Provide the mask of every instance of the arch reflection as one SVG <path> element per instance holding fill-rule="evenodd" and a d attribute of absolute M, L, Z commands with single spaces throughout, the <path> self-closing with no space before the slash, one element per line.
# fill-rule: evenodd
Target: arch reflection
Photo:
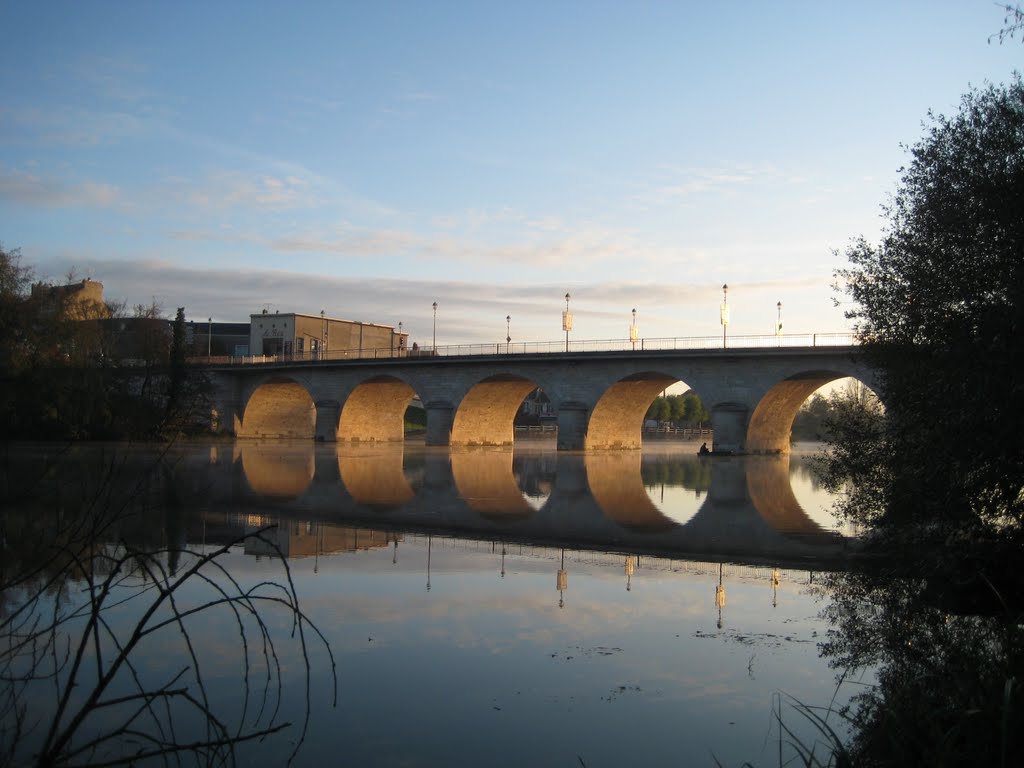
<path fill-rule="evenodd" d="M 451 454 L 451 470 L 456 490 L 468 507 L 484 517 L 500 519 L 524 519 L 534 514 L 538 509 L 527 501 L 513 472 L 513 450 L 475 450 L 453 450 Z"/>
<path fill-rule="evenodd" d="M 568 453 L 481 447 L 444 450 L 413 445 L 376 444 L 324 446 L 247 443 L 240 444 L 241 467 L 252 491 L 281 502 L 295 501 L 295 514 L 329 515 L 333 520 L 468 535 L 493 533 L 495 524 L 515 523 L 514 536 L 539 541 L 571 541 L 587 547 L 635 547 L 636 552 L 650 551 L 737 555 L 811 554 L 841 549 L 842 536 L 806 513 L 790 482 L 804 482 L 788 455 L 702 458 L 640 451 Z"/>
<path fill-rule="evenodd" d="M 339 443 L 337 449 L 337 462 L 341 483 L 353 500 L 371 509 L 385 511 L 402 507 L 412 500 L 416 494 L 404 474 L 404 451 L 401 446 L 374 446 L 356 445 L 350 446 Z"/>
<path fill-rule="evenodd" d="M 617 452 L 584 453 L 584 462 L 588 485 L 595 501 L 605 516 L 626 528 L 646 532 L 666 531 L 678 525 L 675 521 L 661 512 L 653 502 L 643 484 L 641 472 L 641 451 Z"/>
<path fill-rule="evenodd" d="M 768 525 L 777 531 L 785 533 L 808 534 L 816 534 L 824 532 L 823 528 L 808 515 L 795 496 L 791 480 L 791 463 L 788 455 L 775 457 L 758 457 L 749 459 L 744 465 L 748 493 L 755 508 Z"/>
<path fill-rule="evenodd" d="M 315 472 L 314 444 L 303 441 L 293 443 L 240 441 L 236 445 L 245 477 L 252 491 L 268 498 L 282 500 L 299 498 L 305 492 L 313 480 Z"/>

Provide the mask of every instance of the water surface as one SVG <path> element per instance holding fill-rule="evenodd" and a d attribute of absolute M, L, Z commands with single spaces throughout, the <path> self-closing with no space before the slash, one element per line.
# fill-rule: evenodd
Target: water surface
<path fill-rule="evenodd" d="M 814 484 L 804 456 L 699 459 L 687 443 L 640 452 L 560 454 L 544 443 L 509 449 L 448 451 L 411 444 L 393 447 L 241 442 L 175 447 L 160 459 L 158 479 L 147 481 L 142 530 L 167 551 L 168 566 L 187 568 L 191 551 L 205 552 L 269 525 L 277 527 L 232 548 L 220 561 L 242 584 L 283 577 L 274 552 L 284 554 L 305 613 L 326 636 L 338 667 L 338 702 L 332 707 L 329 661 L 323 649 L 312 643 L 311 719 L 298 764 L 349 763 L 381 766 L 703 764 L 774 763 L 777 748 L 772 706 L 781 692 L 809 702 L 828 703 L 835 689 L 834 676 L 816 652 L 826 628 L 819 618 L 814 576 L 841 567 L 850 543 L 829 517 L 827 495 Z M 224 707 L 241 698 L 239 638 L 236 623 L 226 614 L 192 628 L 192 640 Z M 88 487 L 96 473 L 72 471 L 96 459 L 96 449 L 80 448 L 61 458 L 64 486 Z M 244 759 L 270 765 L 290 752 L 295 731 L 243 749 Z M 300 709 L 305 697 L 301 658 L 283 659 L 284 706 Z M 154 671 L 172 663 L 171 645 L 147 647 L 143 666 Z M 133 451 L 128 466 L 142 467 L 159 459 L 150 448 Z M 146 470 L 121 468 L 124 477 L 147 477 Z"/>

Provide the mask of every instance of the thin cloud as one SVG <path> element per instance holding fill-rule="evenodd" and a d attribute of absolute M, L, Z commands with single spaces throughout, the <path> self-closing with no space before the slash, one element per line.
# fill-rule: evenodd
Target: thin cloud
<path fill-rule="evenodd" d="M 0 199 L 17 205 L 56 208 L 79 207 L 111 207 L 119 201 L 119 192 L 117 187 L 107 184 L 88 182 L 75 183 L 52 177 L 48 178 L 17 171 L 0 170 Z"/>
<path fill-rule="evenodd" d="M 284 177 L 265 174 L 223 171 L 209 176 L 197 187 L 175 185 L 183 200 L 190 205 L 204 209 L 215 208 L 250 208 L 260 211 L 318 207 L 323 201 L 307 181 L 293 174 Z"/>
<path fill-rule="evenodd" d="M 148 68 L 137 59 L 123 55 L 118 56 L 106 55 L 83 55 L 76 58 L 69 74 L 80 82 L 92 89 L 97 96 L 115 101 L 136 102 L 155 96 L 152 88 L 141 84 L 148 73 Z"/>
<path fill-rule="evenodd" d="M 29 145 L 88 146 L 116 143 L 126 138 L 142 134 L 145 130 L 146 118 L 124 111 L 106 111 L 84 110 L 68 107 L 50 108 L 19 107 L 0 109 L 0 121 L 7 125 L 7 139 Z"/>
<path fill-rule="evenodd" d="M 742 166 L 731 168 L 662 166 L 659 170 L 663 178 L 643 184 L 643 190 L 630 197 L 634 204 L 644 207 L 685 204 L 693 197 L 721 194 L 733 194 L 739 190 L 770 179 L 780 180 L 784 177 L 771 167 L 757 168 Z"/>

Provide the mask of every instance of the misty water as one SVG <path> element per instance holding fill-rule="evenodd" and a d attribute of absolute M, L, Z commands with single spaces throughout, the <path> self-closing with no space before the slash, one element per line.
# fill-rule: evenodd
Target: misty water
<path fill-rule="evenodd" d="M 337 703 L 333 701 L 330 659 L 322 643 L 308 642 L 310 720 L 296 763 L 398 766 L 495 765 L 594 766 L 777 763 L 779 702 L 789 697 L 812 704 L 842 704 L 853 692 L 818 655 L 827 630 L 815 578 L 843 567 L 852 531 L 838 529 L 830 511 L 832 498 L 815 483 L 808 450 L 787 456 L 699 458 L 694 444 L 666 441 L 635 452 L 558 453 L 551 441 L 523 441 L 513 449 L 437 449 L 414 443 L 385 447 L 241 441 L 155 447 L 89 446 L 58 452 L 46 446 L 24 446 L 12 463 L 44 468 L 60 490 L 37 508 L 57 513 L 94 492 L 110 467 L 111 483 L 133 483 L 139 501 L 125 506 L 133 521 L 109 539 L 140 537 L 166 552 L 167 568 L 180 572 L 196 557 L 263 528 L 264 534 L 231 547 L 218 561 L 241 585 L 291 578 L 307 618 L 323 633 L 337 667 Z M 227 613 L 190 625 L 189 638 L 202 665 L 213 705 L 240 708 L 247 685 L 237 622 Z M 274 764 L 286 758 L 298 739 L 306 696 L 305 661 L 293 645 L 280 646 L 283 712 L 298 725 L 238 750 L 242 763 Z M 183 648 L 177 637 L 139 648 L 138 674 L 156 679 L 174 667 Z M 65 601 L 80 599 L 81 586 L 72 579 L 63 590 Z M 790 715 L 788 725 L 812 738 L 806 723 Z M 270 616 L 269 625 L 287 630 L 285 618 Z M 32 705 L 45 712 L 48 699 L 41 693 Z M 282 553 L 291 575 L 284 574 L 276 553 Z"/>

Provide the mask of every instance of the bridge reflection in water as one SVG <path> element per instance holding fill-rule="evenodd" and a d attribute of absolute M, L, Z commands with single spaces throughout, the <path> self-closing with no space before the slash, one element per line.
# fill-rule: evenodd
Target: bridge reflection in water
<path fill-rule="evenodd" d="M 541 448 L 429 448 L 418 445 L 319 445 L 307 442 L 238 441 L 230 449 L 235 481 L 215 483 L 214 496 L 236 507 L 264 510 L 279 517 L 392 531 L 445 533 L 461 537 L 683 557 L 800 563 L 842 559 L 849 543 L 820 509 L 805 510 L 793 488 L 799 485 L 804 504 L 827 506 L 825 493 L 808 495 L 809 471 L 800 456 L 700 457 L 660 451 L 569 453 Z M 215 449 L 221 459 L 226 448 Z"/>

